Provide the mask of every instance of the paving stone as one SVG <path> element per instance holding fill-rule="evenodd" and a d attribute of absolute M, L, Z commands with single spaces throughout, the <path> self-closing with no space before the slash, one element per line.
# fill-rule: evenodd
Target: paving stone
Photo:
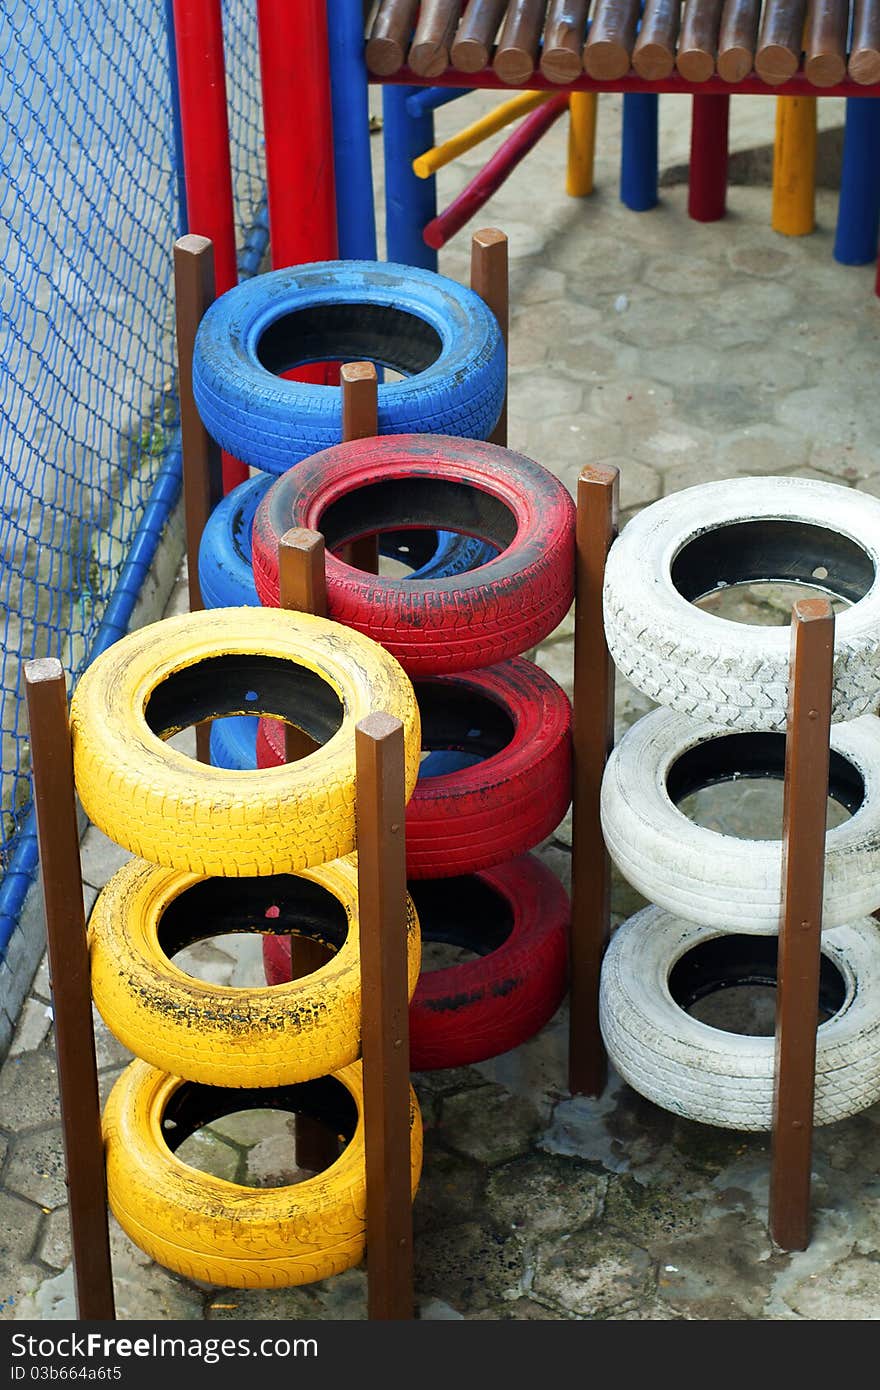
<path fill-rule="evenodd" d="M 71 1243 L 69 1210 L 66 1205 L 57 1208 L 45 1217 L 40 1241 L 37 1253 L 40 1259 L 46 1264 L 58 1270 L 63 1270 L 71 1260 Z"/>
<path fill-rule="evenodd" d="M 32 984 L 32 992 L 48 1002 L 51 996 L 51 988 L 49 980 L 49 968 L 47 955 L 44 955 L 38 969 Z"/>
<path fill-rule="evenodd" d="M 10 1057 L 0 1072 L 0 1129 L 21 1132 L 53 1121 L 61 1117 L 54 1055 L 51 1051 L 37 1050 Z"/>
<path fill-rule="evenodd" d="M 467 1315 L 467 1320 L 564 1320 L 563 1315 L 531 1299 L 519 1298 L 507 1303 L 496 1304 L 486 1309 Z"/>
<path fill-rule="evenodd" d="M 0 1263 L 11 1263 L 17 1260 L 25 1262 L 32 1252 L 37 1232 L 43 1216 L 39 1208 L 7 1192 L 0 1190 Z"/>
<path fill-rule="evenodd" d="M 463 1315 L 442 1300 L 434 1298 L 421 1301 L 416 1315 L 419 1321 L 434 1320 L 463 1320 Z"/>
<path fill-rule="evenodd" d="M 877 1320 L 880 1304 L 880 1261 L 860 1255 L 852 1255 L 824 1275 L 813 1274 L 786 1298 L 795 1314 L 804 1319 L 838 1321 L 861 1320 Z"/>
<path fill-rule="evenodd" d="M 516 1240 L 475 1221 L 453 1227 L 446 1227 L 439 1231 L 423 1233 L 415 1244 L 415 1284 L 420 1297 L 440 1298 L 454 1308 L 480 1309 L 500 1300 L 514 1299 L 524 1292 L 523 1281 L 527 1272 L 524 1257 Z"/>
<path fill-rule="evenodd" d="M 183 1162 L 200 1171 L 228 1181 L 236 1181 L 241 1159 L 239 1150 L 227 1143 L 209 1127 L 204 1127 L 188 1137 L 176 1151 L 177 1157 Z"/>
<path fill-rule="evenodd" d="M 776 1261 L 771 1257 L 765 1229 L 756 1220 L 730 1212 L 711 1226 L 655 1248 L 659 1264 L 658 1291 L 664 1302 L 673 1307 L 715 1319 L 753 1318 L 759 1316 L 773 1283 Z"/>
<path fill-rule="evenodd" d="M 101 889 L 115 871 L 133 856 L 106 836 L 94 825 L 90 825 L 82 839 L 80 850 L 83 882 L 96 889 Z"/>
<path fill-rule="evenodd" d="M 33 1051 L 38 1048 L 46 1036 L 51 1025 L 51 1010 L 47 1004 L 41 1000 L 30 998 L 25 1001 L 19 1019 L 15 1035 L 9 1050 L 9 1056 L 14 1057 L 23 1053 Z"/>
<path fill-rule="evenodd" d="M 488 1213 L 499 1226 L 520 1232 L 530 1241 L 539 1236 L 568 1232 L 593 1223 L 602 1211 L 608 1180 L 577 1159 L 539 1153 L 532 1154 L 495 1169 L 489 1176 L 486 1192 Z"/>
<path fill-rule="evenodd" d="M 536 1248 L 534 1276 L 531 1287 L 537 1297 L 568 1314 L 583 1318 L 602 1318 L 631 1299 L 650 1296 L 656 1287 L 653 1262 L 646 1252 L 616 1234 L 595 1228 L 587 1228 L 541 1241 Z"/>
<path fill-rule="evenodd" d="M 323 1311 L 321 1300 L 314 1291 L 315 1285 L 281 1289 L 224 1289 L 209 1298 L 205 1306 L 205 1319 L 211 1321 L 299 1321 L 315 1319 L 321 1316 Z"/>
<path fill-rule="evenodd" d="M 180 1320 L 202 1320 L 205 1293 L 154 1262 L 130 1241 L 111 1217 L 110 1228 L 110 1244 L 117 1321 L 149 1320 L 162 1322 Z M 19 1320 L 72 1320 L 77 1318 L 72 1264 L 68 1265 L 59 1275 L 43 1278 L 32 1294 L 18 1305 L 15 1316 Z"/>
<path fill-rule="evenodd" d="M 7 1189 L 47 1208 L 54 1208 L 66 1202 L 67 1194 L 65 1179 L 66 1174 L 61 1127 L 53 1126 L 15 1139 L 10 1146 L 10 1152 L 4 1173 L 4 1184 Z"/>
<path fill-rule="evenodd" d="M 484 1199 L 485 1173 L 481 1166 L 464 1158 L 459 1154 L 450 1154 L 438 1145 L 432 1130 L 426 1129 L 424 1137 L 424 1152 L 421 1177 L 413 1208 L 414 1229 L 418 1236 L 421 1232 L 459 1224 L 467 1220 L 474 1211 L 482 1209 Z"/>
<path fill-rule="evenodd" d="M 29 1314 L 19 1312 L 24 1307 L 29 1307 L 32 1296 L 46 1276 L 44 1270 L 27 1261 L 12 1260 L 8 1261 L 0 1256 L 0 1321 L 11 1322 Z"/>
<path fill-rule="evenodd" d="M 532 1137 L 540 1127 L 540 1119 L 536 1106 L 525 1099 L 512 1095 L 500 1086 L 487 1086 L 445 1097 L 442 1102 L 437 1133 L 447 1145 L 486 1164 L 498 1163 L 524 1152 L 529 1146 Z"/>

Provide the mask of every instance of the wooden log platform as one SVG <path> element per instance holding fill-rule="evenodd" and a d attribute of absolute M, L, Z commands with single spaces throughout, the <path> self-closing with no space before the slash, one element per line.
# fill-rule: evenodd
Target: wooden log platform
<path fill-rule="evenodd" d="M 648 0 L 640 27 L 636 0 L 434 0 L 417 11 L 410 0 L 379 0 L 365 37 L 367 67 L 372 81 L 501 89 L 738 92 L 745 94 L 880 95 L 880 0 Z"/>

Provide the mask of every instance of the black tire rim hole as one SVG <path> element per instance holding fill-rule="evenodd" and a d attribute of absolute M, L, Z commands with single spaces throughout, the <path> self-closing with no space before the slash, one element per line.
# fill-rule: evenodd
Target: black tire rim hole
<path fill-rule="evenodd" d="M 670 970 L 667 984 L 674 1002 L 683 1010 L 703 1023 L 720 1031 L 747 1036 L 772 1036 L 774 1029 L 777 976 L 777 937 L 729 933 L 698 944 L 685 953 Z M 820 958 L 818 1025 L 822 1025 L 839 1012 L 847 1000 L 847 984 L 838 967 L 823 953 Z"/>
<path fill-rule="evenodd" d="M 446 530 L 488 541 L 500 554 L 513 542 L 518 529 L 516 516 L 504 502 L 480 487 L 439 477 L 416 476 L 397 478 L 354 488 L 325 508 L 316 522 L 328 549 L 335 551 L 341 546 L 370 535 L 391 531 L 418 530 Z"/>
<path fill-rule="evenodd" d="M 466 965 L 468 957 L 483 957 L 498 949 L 510 936 L 514 923 L 513 907 L 505 896 L 477 875 L 464 875 L 434 880 L 409 880 L 408 885 L 420 923 L 422 944 L 422 971 L 428 973 L 437 969 Z"/>
<path fill-rule="evenodd" d="M 342 702 L 328 682 L 306 667 L 271 656 L 248 654 L 230 654 L 206 659 L 171 674 L 152 691 L 144 712 L 146 723 L 153 733 L 164 740 L 197 723 L 231 715 L 265 715 L 279 718 L 301 729 L 319 746 L 325 743 L 341 728 L 344 712 Z"/>
<path fill-rule="evenodd" d="M 315 943 L 326 960 L 340 950 L 348 934 L 348 917 L 342 903 L 326 888 L 306 878 L 283 874 L 227 879 L 211 878 L 200 881 L 179 895 L 168 905 L 158 924 L 157 937 L 160 948 L 169 960 L 208 940 L 216 946 L 223 937 L 247 935 L 292 936 Z M 175 960 L 178 968 L 199 979 L 198 962 Z"/>
<path fill-rule="evenodd" d="M 718 785 L 772 783 L 780 784 L 778 798 L 756 800 L 750 810 L 755 823 L 747 832 L 748 839 L 780 839 L 782 830 L 781 785 L 784 780 L 785 734 L 769 731 L 729 734 L 705 740 L 682 753 L 668 769 L 665 786 L 672 802 L 696 824 L 705 824 L 707 818 L 724 822 L 731 813 L 737 811 L 737 800 L 730 796 L 697 800 L 701 792 Z M 866 792 L 864 781 L 857 767 L 838 751 L 830 750 L 828 800 L 850 816 L 856 813 L 864 803 Z M 846 818 L 829 806 L 829 828 Z M 761 824 L 768 829 L 766 835 L 758 834 Z"/>
<path fill-rule="evenodd" d="M 331 1076 L 287 1086 L 260 1088 L 235 1088 L 210 1086 L 185 1081 L 171 1095 L 160 1118 L 163 1140 L 171 1153 L 178 1153 L 188 1141 L 223 1118 L 249 1111 L 284 1112 L 298 1118 L 303 1117 L 327 1136 L 327 1167 L 350 1141 L 356 1129 L 358 1114 L 354 1098 L 342 1083 Z M 197 1169 L 200 1162 L 198 1145 L 190 1144 L 181 1159 Z M 295 1147 L 291 1136 L 289 1166 L 290 1176 L 284 1181 L 295 1181 Z M 213 1133 L 214 1140 L 232 1149 L 221 1133 Z M 208 1166 L 199 1171 L 211 1171 Z"/>
<path fill-rule="evenodd" d="M 278 376 L 310 363 L 345 363 L 355 361 L 368 361 L 407 377 L 425 371 L 437 361 L 443 351 L 443 340 L 435 328 L 416 314 L 391 306 L 356 302 L 317 305 L 281 315 L 262 331 L 256 345 L 257 359 L 266 370 Z"/>
<path fill-rule="evenodd" d="M 848 537 L 824 527 L 800 521 L 764 519 L 714 526 L 684 544 L 675 555 L 671 567 L 672 582 L 683 598 L 692 603 L 734 586 L 758 583 L 795 584 L 852 604 L 864 598 L 876 580 L 875 566 L 866 549 Z"/>
<path fill-rule="evenodd" d="M 513 740 L 516 730 L 512 717 L 497 701 L 470 686 L 440 680 L 418 679 L 413 682 L 420 713 L 422 748 L 424 752 L 458 752 L 473 757 L 474 761 L 487 759 L 502 751 Z"/>

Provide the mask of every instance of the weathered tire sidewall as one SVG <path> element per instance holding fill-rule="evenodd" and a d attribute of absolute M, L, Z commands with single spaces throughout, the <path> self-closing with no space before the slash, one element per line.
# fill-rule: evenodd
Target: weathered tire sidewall
<path fill-rule="evenodd" d="M 790 634 L 787 627 L 762 627 L 729 621 L 698 609 L 675 590 L 670 572 L 673 559 L 687 542 L 717 526 L 763 518 L 806 522 L 846 536 L 867 551 L 875 566 L 875 579 L 868 593 L 836 618 L 832 719 L 851 720 L 873 708 L 880 690 L 880 501 L 864 493 L 811 479 L 784 477 L 746 477 L 700 485 L 677 492 L 643 509 L 629 521 L 610 549 L 604 582 L 604 613 L 607 643 L 620 672 L 638 689 L 660 704 L 724 727 L 784 729 L 787 709 Z"/>
<path fill-rule="evenodd" d="M 718 728 L 660 708 L 642 717 L 625 734 L 610 755 L 603 778 L 601 796 L 602 829 L 608 851 L 623 876 L 644 898 L 690 921 L 747 934 L 775 934 L 779 927 L 782 893 L 782 842 L 728 836 L 694 823 L 673 804 L 666 787 L 669 769 L 688 750 L 720 736 Z M 854 815 L 827 833 L 823 929 L 830 929 L 874 911 L 880 904 L 880 720 L 870 715 L 832 727 L 831 746 L 858 770 L 866 787 L 864 802 Z"/>
<path fill-rule="evenodd" d="M 724 934 L 716 928 L 685 922 L 652 905 L 633 916 L 614 933 L 602 964 L 598 1020 L 608 1056 L 619 1075 L 640 1094 L 670 1112 L 716 1127 L 762 1132 L 771 1128 L 775 1062 L 775 1038 L 732 1034 L 697 1022 L 673 1001 L 667 982 L 672 966 L 693 947 Z M 817 1029 L 815 1124 L 824 1125 L 860 1112 L 880 1099 L 880 933 L 872 918 L 840 926 L 822 936 L 822 951 L 839 969 L 847 985 L 847 998 L 840 1012 Z"/>
<path fill-rule="evenodd" d="M 198 876 L 161 868 L 140 860 L 130 860 L 107 881 L 92 910 L 88 932 L 93 1000 L 108 1028 L 131 1053 L 165 1072 L 206 1085 L 234 1087 L 280 1086 L 312 1080 L 358 1059 L 361 1042 L 360 960 L 356 861 L 351 857 L 330 862 L 299 876 L 323 887 L 343 905 L 349 929 L 340 949 L 318 970 L 278 988 L 219 986 L 185 972 L 164 953 L 158 939 L 162 916 L 175 900 L 202 881 Z M 407 898 L 408 991 L 411 998 L 419 975 L 420 937 L 415 907 Z"/>
<path fill-rule="evenodd" d="M 349 260 L 318 262 L 285 268 L 254 277 L 221 295 L 204 314 L 195 339 L 192 376 L 195 401 L 205 427 L 220 446 L 244 462 L 276 475 L 341 438 L 341 398 L 338 389 L 285 379 L 262 367 L 257 354 L 258 341 L 268 326 L 295 312 L 324 305 L 369 304 L 403 310 L 429 324 L 441 338 L 441 354 L 430 366 L 399 381 L 380 383 L 378 390 L 378 430 L 382 434 L 420 431 L 485 438 L 495 426 L 503 404 L 506 382 L 506 353 L 497 320 L 482 298 L 470 289 L 431 271 L 392 263 Z"/>
<path fill-rule="evenodd" d="M 277 547 L 280 536 L 292 526 L 320 530 L 322 516 L 333 503 L 353 490 L 382 481 L 404 486 L 408 480 L 439 478 L 487 493 L 502 502 L 515 518 L 516 534 L 504 551 L 472 571 L 441 579 L 405 580 L 369 575 L 328 554 L 326 562 L 328 612 L 331 617 L 380 641 L 411 675 L 445 674 L 492 665 L 534 647 L 558 627 L 573 601 L 575 507 L 567 488 L 546 469 L 525 456 L 479 440 L 420 435 L 359 440 L 322 451 L 277 481 L 258 508 L 253 527 L 253 559 L 256 588 L 264 605 L 278 605 Z"/>
<path fill-rule="evenodd" d="M 355 1266 L 364 1255 L 366 1207 L 362 1079 L 360 1062 L 342 1069 L 334 1075 L 354 1098 L 359 1116 L 354 1134 L 337 1160 L 321 1174 L 290 1187 L 248 1188 L 193 1169 L 169 1151 L 162 1136 L 162 1117 L 170 1097 L 183 1082 L 136 1059 L 121 1075 L 108 1098 L 103 1119 L 109 1204 L 118 1222 L 134 1242 L 158 1263 L 186 1277 L 223 1287 L 242 1288 L 290 1287 L 314 1282 Z M 422 1127 L 418 1101 L 410 1090 L 411 1184 L 415 1196 L 422 1164 Z"/>
<path fill-rule="evenodd" d="M 291 612 L 235 608 L 186 613 L 137 630 L 112 645 L 87 668 L 73 693 L 71 718 L 75 779 L 84 810 L 95 825 L 124 848 L 151 862 L 207 876 L 239 876 L 304 870 L 352 852 L 355 841 L 355 725 L 368 714 L 379 710 L 400 718 L 404 728 L 406 798 L 410 797 L 417 778 L 420 749 L 419 715 L 412 687 L 397 663 L 377 645 L 325 619 Z M 229 654 L 264 655 L 312 670 L 335 691 L 342 705 L 342 725 L 315 754 L 275 769 L 235 771 L 200 763 L 158 738 L 143 715 L 152 692 L 170 675 L 211 658 Z"/>

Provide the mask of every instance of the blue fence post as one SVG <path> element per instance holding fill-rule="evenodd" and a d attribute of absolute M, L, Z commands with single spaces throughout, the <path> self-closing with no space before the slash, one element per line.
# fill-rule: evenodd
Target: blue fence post
<path fill-rule="evenodd" d="M 328 12 L 328 33 L 339 256 L 343 259 L 375 260 L 377 256 L 376 229 L 369 127 L 368 85 L 364 53 L 362 0 L 332 0 L 332 20 Z"/>
<path fill-rule="evenodd" d="M 658 97 L 656 93 L 630 93 L 624 95 L 623 102 L 620 196 L 622 202 L 632 211 L 646 211 L 656 206 L 658 199 Z"/>
<path fill-rule="evenodd" d="M 178 236 L 184 236 L 188 230 L 188 219 L 181 119 L 177 65 L 175 32 L 173 8 L 173 0 L 165 0 L 165 24 L 168 55 L 169 84 L 171 99 L 173 139 L 173 158 L 177 192 L 177 224 Z"/>
<path fill-rule="evenodd" d="M 843 264 L 860 265 L 874 261 L 877 255 L 878 229 L 880 222 L 880 99 L 868 97 L 846 99 L 845 127 L 837 222 L 833 253 L 834 259 Z"/>
<path fill-rule="evenodd" d="M 407 98 L 419 88 L 385 83 L 383 87 L 383 123 L 385 166 L 386 243 L 388 260 L 437 271 L 437 252 L 424 243 L 422 229 L 436 214 L 436 176 L 421 180 L 412 171 L 412 160 L 435 145 L 433 111 L 414 118 L 407 112 Z"/>

